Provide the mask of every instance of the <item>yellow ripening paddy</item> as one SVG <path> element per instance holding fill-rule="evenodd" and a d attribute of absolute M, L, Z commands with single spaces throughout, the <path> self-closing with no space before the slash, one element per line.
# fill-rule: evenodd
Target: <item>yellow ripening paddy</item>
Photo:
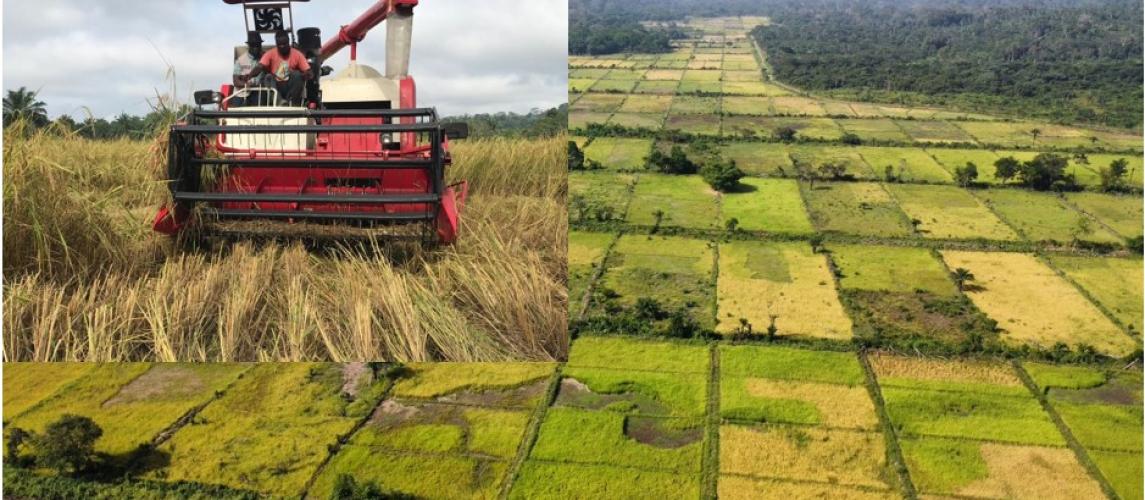
<path fill-rule="evenodd" d="M 746 318 L 756 332 L 765 332 L 770 322 L 770 317 L 774 316 L 778 335 L 795 335 L 848 340 L 852 335 L 852 324 L 838 300 L 833 279 L 824 256 L 813 253 L 806 243 L 774 243 L 735 241 L 720 246 L 718 284 L 717 284 L 719 332 L 731 332 L 740 326 L 739 318 Z"/>
<path fill-rule="evenodd" d="M 718 497 L 723 500 L 791 499 L 816 498 L 843 500 L 890 500 L 903 498 L 901 494 L 888 490 L 863 489 L 829 484 L 799 483 L 768 479 L 758 479 L 739 476 L 723 475 L 718 480 Z"/>
<path fill-rule="evenodd" d="M 949 360 L 945 359 L 898 356 L 882 353 L 877 353 L 868 357 L 870 364 L 881 381 L 898 379 L 986 384 L 1009 387 L 1024 387 L 1010 365 L 1004 363 L 978 360 Z"/>
<path fill-rule="evenodd" d="M 1033 446 L 1018 446 L 983 442 L 979 451 L 988 471 L 987 477 L 961 487 L 956 493 L 962 495 L 987 498 L 1005 498 L 1056 499 L 1103 498 L 1100 486 L 1088 475 L 1071 450 L 1067 448 L 1052 448 Z"/>
<path fill-rule="evenodd" d="M 879 426 L 873 403 L 865 386 L 850 386 L 809 382 L 772 380 L 753 378 L 747 378 L 742 381 L 745 390 L 748 395 L 755 398 L 805 401 L 813 404 L 820 414 L 820 424 L 832 427 L 840 427 L 872 430 Z"/>
<path fill-rule="evenodd" d="M 1005 252 L 984 252 L 942 251 L 943 257 L 951 269 L 966 268 L 976 277 L 967 293 L 976 306 L 997 322 L 1004 331 L 1002 338 L 1014 343 L 1026 344 L 1049 349 L 1059 342 L 1075 347 L 1086 343 L 1106 355 L 1123 356 L 1134 350 L 1138 343 L 1115 325 L 1071 285 L 1031 255 Z"/>
<path fill-rule="evenodd" d="M 859 431 L 826 429 L 803 426 L 772 426 L 750 427 L 724 424 L 720 429 L 720 472 L 758 477 L 771 477 L 865 487 L 889 488 L 884 479 L 888 475 L 885 442 L 882 434 Z"/>

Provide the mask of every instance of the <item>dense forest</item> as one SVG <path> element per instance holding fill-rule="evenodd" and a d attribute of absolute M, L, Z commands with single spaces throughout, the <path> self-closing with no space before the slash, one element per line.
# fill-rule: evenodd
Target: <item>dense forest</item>
<path fill-rule="evenodd" d="M 442 118 L 446 122 L 465 122 L 469 125 L 471 137 L 505 136 L 524 137 L 547 137 L 555 135 L 567 129 L 568 117 L 568 103 L 546 110 L 534 109 L 528 113 L 522 114 L 511 112 L 502 112 L 487 114 L 458 115 Z"/>
<path fill-rule="evenodd" d="M 936 2 L 802 0 L 775 4 L 769 14 L 776 25 L 752 31 L 766 49 L 779 80 L 815 91 L 828 91 L 840 97 L 919 104 L 935 104 L 985 111 L 1005 112 L 1058 121 L 1088 123 L 1134 128 L 1142 124 L 1142 8 L 1139 2 L 1124 0 L 1068 2 L 991 2 L 968 0 Z"/>

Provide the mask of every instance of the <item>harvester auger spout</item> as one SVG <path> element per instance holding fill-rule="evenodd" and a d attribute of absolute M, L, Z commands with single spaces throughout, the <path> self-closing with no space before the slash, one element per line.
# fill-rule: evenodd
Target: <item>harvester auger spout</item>
<path fill-rule="evenodd" d="M 288 34 L 309 63 L 311 73 L 301 102 L 284 102 L 274 85 L 236 87 L 224 84 L 219 91 L 196 91 L 197 108 L 170 129 L 168 148 L 168 173 L 172 202 L 156 215 L 153 229 L 174 236 L 193 226 L 232 224 L 227 232 L 242 232 L 271 220 L 293 223 L 337 223 L 366 229 L 372 235 L 415 238 L 427 243 L 452 244 L 457 238 L 460 212 L 467 196 L 467 183 L 445 185 L 445 170 L 450 165 L 449 140 L 467 136 L 464 124 L 441 124 L 434 109 L 417 107 L 415 84 L 408 71 L 413 9 L 418 0 L 381 0 L 322 45 L 317 27 L 294 30 L 291 2 L 308 0 L 223 0 L 229 4 L 242 4 L 248 33 Z M 356 46 L 369 30 L 388 18 L 385 74 L 356 61 Z M 350 65 L 330 78 L 320 78 L 331 70 L 321 64 L 347 45 L 351 47 Z M 236 59 L 246 54 L 246 46 L 235 48 Z"/>

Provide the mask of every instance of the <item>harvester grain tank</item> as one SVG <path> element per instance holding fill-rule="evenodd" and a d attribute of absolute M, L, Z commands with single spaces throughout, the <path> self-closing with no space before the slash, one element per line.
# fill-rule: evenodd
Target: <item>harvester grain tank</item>
<path fill-rule="evenodd" d="M 287 102 L 272 85 L 236 87 L 227 83 L 218 90 L 195 92 L 197 107 L 170 129 L 168 148 L 168 177 L 173 201 L 155 216 L 154 230 L 175 236 L 190 228 L 218 227 L 224 224 L 239 228 L 281 224 L 314 227 L 321 223 L 364 228 L 382 236 L 413 237 L 428 243 L 452 244 L 457 238 L 460 211 L 467 195 L 467 183 L 445 185 L 445 170 L 450 164 L 449 140 L 467 136 L 464 124 L 442 124 L 433 108 L 418 107 L 414 78 L 408 74 L 413 11 L 419 0 L 380 0 L 323 44 L 318 28 L 294 28 L 292 4 L 309 0 L 223 0 L 228 4 L 242 4 L 247 31 L 273 35 L 285 32 L 309 62 L 311 74 L 300 102 Z M 357 46 L 371 29 L 386 21 L 385 72 L 357 62 Z M 323 63 L 347 46 L 350 50 L 349 64 L 336 74 Z M 242 45 L 234 50 L 236 58 L 248 50 Z"/>

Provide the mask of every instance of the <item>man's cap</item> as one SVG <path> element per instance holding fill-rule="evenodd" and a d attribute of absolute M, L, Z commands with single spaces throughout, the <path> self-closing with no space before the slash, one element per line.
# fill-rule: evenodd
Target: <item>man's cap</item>
<path fill-rule="evenodd" d="M 247 43 L 248 44 L 262 45 L 263 41 L 261 36 L 259 32 L 253 31 L 248 32 Z"/>

